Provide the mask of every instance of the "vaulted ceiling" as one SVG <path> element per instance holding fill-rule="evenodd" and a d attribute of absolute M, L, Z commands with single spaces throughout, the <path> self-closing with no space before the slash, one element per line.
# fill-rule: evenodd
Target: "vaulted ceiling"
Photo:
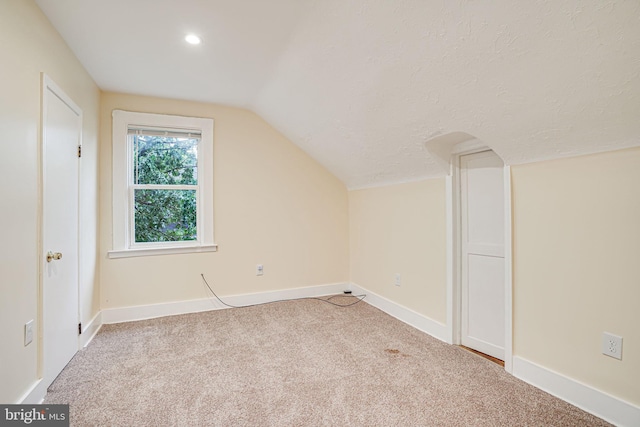
<path fill-rule="evenodd" d="M 386 184 L 442 175 L 443 171 L 425 147 L 425 141 L 455 132 L 465 132 L 485 142 L 509 164 L 515 164 L 640 145 L 640 3 L 636 0 L 495 0 L 108 0 L 36 0 L 39 5 L 102 90 L 234 105 L 255 111 L 352 188 Z M 186 45 L 183 37 L 192 31 L 204 40 L 199 46 Z"/>

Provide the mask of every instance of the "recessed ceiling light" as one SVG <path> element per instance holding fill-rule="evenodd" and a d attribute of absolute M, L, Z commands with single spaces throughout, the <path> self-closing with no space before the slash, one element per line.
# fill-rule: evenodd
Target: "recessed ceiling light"
<path fill-rule="evenodd" d="M 194 34 L 188 34 L 185 38 L 185 39 L 188 43 L 193 45 L 197 45 L 201 43 L 201 38 Z"/>

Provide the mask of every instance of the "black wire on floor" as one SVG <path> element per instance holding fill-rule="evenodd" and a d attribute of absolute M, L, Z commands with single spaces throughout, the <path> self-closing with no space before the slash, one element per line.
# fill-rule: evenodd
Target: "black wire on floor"
<path fill-rule="evenodd" d="M 334 295 L 330 297 L 325 299 L 316 297 L 304 297 L 288 299 L 283 299 L 272 301 L 260 303 L 238 306 L 232 305 L 225 302 L 217 295 L 207 281 L 204 275 L 201 272 L 201 276 L 205 284 L 210 291 L 217 300 L 224 305 L 231 308 L 244 308 L 257 306 L 276 303 L 289 301 L 302 300 L 315 300 L 330 304 L 339 307 L 349 307 L 359 303 L 366 297 L 366 294 L 358 295 L 345 294 L 343 295 Z M 348 297 L 355 298 L 358 300 L 347 304 L 338 304 L 330 300 L 337 297 Z"/>

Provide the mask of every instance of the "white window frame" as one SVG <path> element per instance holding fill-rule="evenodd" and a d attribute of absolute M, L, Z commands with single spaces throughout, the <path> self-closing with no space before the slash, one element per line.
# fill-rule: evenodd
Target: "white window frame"
<path fill-rule="evenodd" d="M 112 136 L 113 142 L 112 186 L 113 242 L 112 250 L 108 252 L 109 258 L 113 258 L 216 251 L 218 246 L 214 243 L 213 219 L 213 119 L 114 110 L 112 114 L 113 122 Z M 197 131 L 201 133 L 201 139 L 198 146 L 198 188 L 197 221 L 198 239 L 194 241 L 139 243 L 135 243 L 133 225 L 133 202 L 131 184 L 132 162 L 130 139 L 128 133 L 129 128 L 159 128 L 189 131 Z"/>

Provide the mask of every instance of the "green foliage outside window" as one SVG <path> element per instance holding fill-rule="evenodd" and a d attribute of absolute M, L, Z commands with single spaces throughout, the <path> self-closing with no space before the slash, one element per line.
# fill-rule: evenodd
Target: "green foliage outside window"
<path fill-rule="evenodd" d="M 164 242 L 197 240 L 197 235 L 197 155 L 198 138 L 153 136 L 147 135 L 133 135 L 133 159 L 135 242 Z M 180 186 L 180 188 L 171 188 L 171 186 Z"/>

